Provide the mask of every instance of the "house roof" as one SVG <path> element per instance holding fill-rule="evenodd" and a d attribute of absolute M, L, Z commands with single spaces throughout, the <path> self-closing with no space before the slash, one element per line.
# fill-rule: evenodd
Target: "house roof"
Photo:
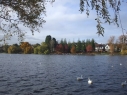
<path fill-rule="evenodd" d="M 95 47 L 105 47 L 105 44 L 95 44 Z"/>

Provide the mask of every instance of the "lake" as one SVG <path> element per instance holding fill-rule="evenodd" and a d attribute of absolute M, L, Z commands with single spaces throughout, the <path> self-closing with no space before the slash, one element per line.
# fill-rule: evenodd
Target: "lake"
<path fill-rule="evenodd" d="M 0 95 L 127 95 L 127 86 L 122 87 L 121 84 L 122 82 L 127 81 L 127 56 L 123 56 L 97 55 L 93 56 L 79 55 L 44 55 L 24 54 L 0 54 Z M 88 84 L 88 76 L 93 82 L 92 86 Z M 84 79 L 81 81 L 77 81 L 77 77 L 79 77 L 82 75 Z M 121 63 L 122 65 L 119 64 Z"/>

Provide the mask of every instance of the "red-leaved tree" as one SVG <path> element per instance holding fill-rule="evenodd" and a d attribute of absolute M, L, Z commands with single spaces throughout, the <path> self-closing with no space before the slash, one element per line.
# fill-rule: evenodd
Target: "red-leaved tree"
<path fill-rule="evenodd" d="M 88 52 L 92 52 L 92 45 L 88 45 L 86 48 L 87 53 Z"/>

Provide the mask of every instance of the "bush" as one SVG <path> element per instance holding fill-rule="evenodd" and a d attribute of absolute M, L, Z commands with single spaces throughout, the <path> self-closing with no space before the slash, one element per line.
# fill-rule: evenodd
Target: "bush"
<path fill-rule="evenodd" d="M 44 54 L 49 54 L 50 53 L 48 49 L 44 51 Z"/>
<path fill-rule="evenodd" d="M 127 55 L 127 50 L 122 50 L 121 53 L 123 55 Z"/>

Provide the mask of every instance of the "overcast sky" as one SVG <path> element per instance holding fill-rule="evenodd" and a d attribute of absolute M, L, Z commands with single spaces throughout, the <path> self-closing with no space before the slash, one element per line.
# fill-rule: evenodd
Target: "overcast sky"
<path fill-rule="evenodd" d="M 104 26 L 105 30 L 104 37 L 100 36 L 98 36 L 96 26 L 97 24 L 95 20 L 96 16 L 95 12 L 94 11 L 90 11 L 90 15 L 88 18 L 85 13 L 85 12 L 81 14 L 79 10 L 79 1 L 81 0 L 57 0 L 52 4 L 54 5 L 48 4 L 47 3 L 46 10 L 46 16 L 44 16 L 44 18 L 46 21 L 46 22 L 43 26 L 43 28 L 40 28 L 40 33 L 36 32 L 35 32 L 33 37 L 32 33 L 27 29 L 26 28 L 27 33 L 24 41 L 27 41 L 31 43 L 32 44 L 44 42 L 45 38 L 47 35 L 51 35 L 52 37 L 56 38 L 57 41 L 59 41 L 66 38 L 67 41 L 75 41 L 75 43 L 78 39 L 82 41 L 82 40 L 91 39 L 93 38 L 97 43 L 107 43 L 108 40 L 110 36 L 116 36 L 114 37 L 118 38 L 118 36 L 122 35 L 122 31 L 121 28 L 113 24 L 111 25 L 105 24 L 101 24 Z M 127 4 L 125 4 L 121 6 L 121 9 L 120 14 L 123 27 L 127 30 Z M 16 37 L 13 37 L 10 41 L 6 41 L 10 44 L 19 43 Z"/>

